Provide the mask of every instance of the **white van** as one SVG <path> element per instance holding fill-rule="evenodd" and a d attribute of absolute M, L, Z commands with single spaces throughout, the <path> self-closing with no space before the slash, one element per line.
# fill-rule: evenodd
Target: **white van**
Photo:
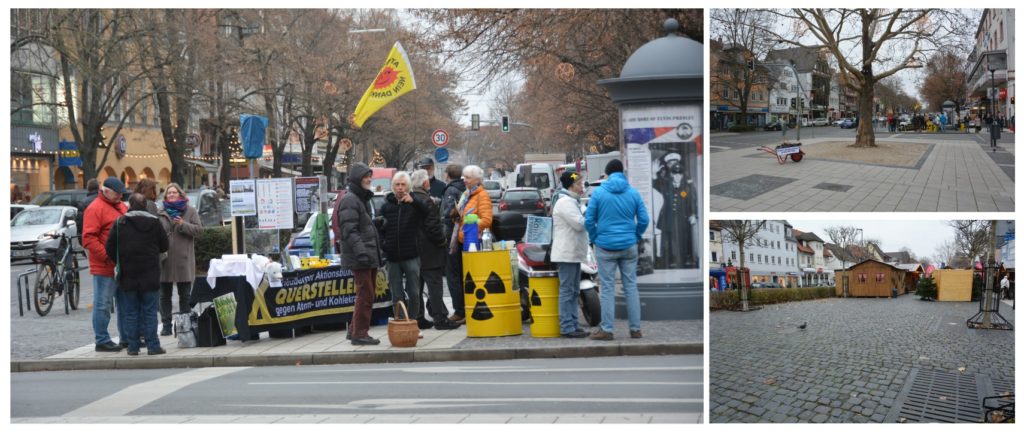
<path fill-rule="evenodd" d="M 528 187 L 537 188 L 545 201 L 550 202 L 551 198 L 556 190 L 558 181 L 555 177 L 553 168 L 550 164 L 542 163 L 533 163 L 531 164 L 517 164 L 515 171 L 515 187 Z"/>

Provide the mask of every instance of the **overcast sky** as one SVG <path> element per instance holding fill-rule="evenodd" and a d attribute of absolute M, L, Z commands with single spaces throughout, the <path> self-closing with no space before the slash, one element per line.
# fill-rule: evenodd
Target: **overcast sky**
<path fill-rule="evenodd" d="M 881 248 L 886 252 L 898 251 L 904 246 L 909 248 L 917 257 L 924 256 L 932 257 L 937 246 L 946 240 L 952 241 L 954 237 L 953 229 L 947 225 L 947 221 L 896 221 L 874 220 L 869 221 L 833 220 L 829 221 L 788 219 L 787 221 L 796 229 L 807 232 L 813 232 L 825 241 L 830 242 L 824 228 L 830 226 L 848 225 L 864 229 L 863 235 L 865 239 L 877 239 L 881 241 Z"/>

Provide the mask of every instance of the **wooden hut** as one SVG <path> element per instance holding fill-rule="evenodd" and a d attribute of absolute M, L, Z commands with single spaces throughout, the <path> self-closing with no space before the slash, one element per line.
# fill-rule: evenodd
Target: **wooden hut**
<path fill-rule="evenodd" d="M 892 297 L 892 288 L 897 287 L 897 295 L 904 293 L 906 281 L 906 271 L 886 263 L 869 259 L 852 266 L 845 270 L 836 271 L 836 296 L 843 296 L 843 284 L 849 284 L 849 296 L 854 297 Z"/>
<path fill-rule="evenodd" d="M 924 272 L 923 266 L 919 263 L 914 263 L 910 264 L 898 264 L 894 266 L 904 270 L 906 272 L 905 283 L 903 289 L 900 293 L 903 294 L 908 294 L 914 292 L 920 279 Z"/>
<path fill-rule="evenodd" d="M 974 271 L 968 270 L 943 269 L 937 270 L 932 273 L 936 284 L 938 293 L 937 298 L 938 301 L 971 301 Z"/>

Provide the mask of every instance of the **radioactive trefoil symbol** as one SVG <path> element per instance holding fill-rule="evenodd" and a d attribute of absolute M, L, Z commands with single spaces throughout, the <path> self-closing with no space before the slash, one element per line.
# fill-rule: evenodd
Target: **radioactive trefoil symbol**
<path fill-rule="evenodd" d="M 532 306 L 540 306 L 542 305 L 540 296 L 536 290 L 531 289 L 531 302 Z"/>
<path fill-rule="evenodd" d="M 476 283 L 472 277 L 471 273 L 467 272 L 464 284 L 464 294 L 474 294 L 477 299 L 477 301 L 473 308 L 472 319 L 479 321 L 485 321 L 494 317 L 493 313 L 487 304 L 484 300 L 487 294 L 493 294 L 506 293 L 506 289 L 504 283 L 498 275 L 492 271 L 485 282 L 482 288 L 478 288 Z"/>

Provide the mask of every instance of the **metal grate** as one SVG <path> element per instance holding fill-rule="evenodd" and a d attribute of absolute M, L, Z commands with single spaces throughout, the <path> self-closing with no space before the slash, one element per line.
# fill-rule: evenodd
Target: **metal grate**
<path fill-rule="evenodd" d="M 889 419 L 895 422 L 911 422 L 915 423 L 928 422 L 948 423 L 967 422 L 980 422 L 983 417 L 982 406 L 977 384 L 976 376 L 915 368 L 911 371 L 909 379 L 897 401 L 896 419 Z"/>
<path fill-rule="evenodd" d="M 784 177 L 770 176 L 754 174 L 720 184 L 712 186 L 710 194 L 742 200 L 749 200 L 790 183 L 798 179 Z"/>
<path fill-rule="evenodd" d="M 1014 394 L 1014 384 L 1013 380 L 993 378 L 991 379 L 993 396 L 1001 396 Z M 997 400 L 999 405 L 1008 404 L 1014 400 L 1008 399 L 1002 399 Z M 989 401 L 990 405 L 992 402 L 990 399 Z"/>
<path fill-rule="evenodd" d="M 840 192 L 846 192 L 854 186 L 848 185 L 829 183 L 820 183 L 812 188 L 831 191 Z"/>

